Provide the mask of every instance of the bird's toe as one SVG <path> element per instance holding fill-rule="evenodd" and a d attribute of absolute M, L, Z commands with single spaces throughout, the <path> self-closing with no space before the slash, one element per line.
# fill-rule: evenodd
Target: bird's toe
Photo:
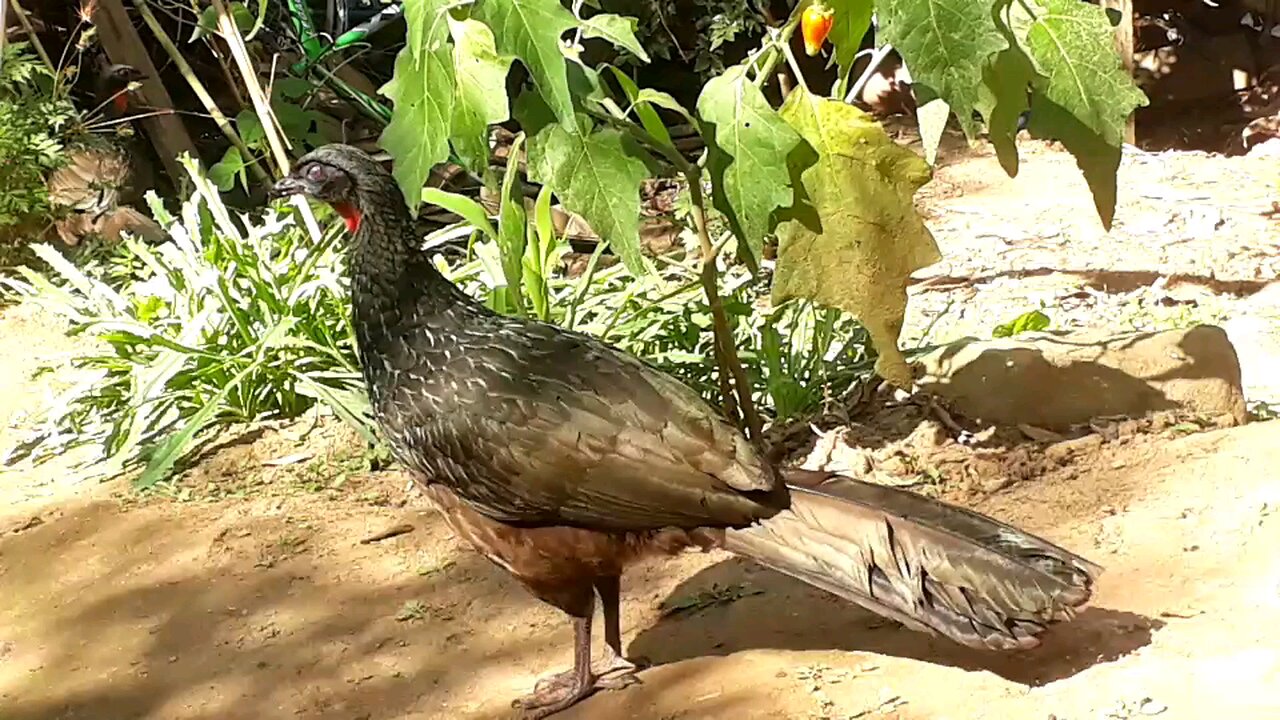
<path fill-rule="evenodd" d="M 512 702 L 513 707 L 523 711 L 524 720 L 540 720 L 572 706 L 592 693 L 595 687 L 590 677 L 584 678 L 572 670 L 545 678 L 538 682 L 533 693 Z"/>

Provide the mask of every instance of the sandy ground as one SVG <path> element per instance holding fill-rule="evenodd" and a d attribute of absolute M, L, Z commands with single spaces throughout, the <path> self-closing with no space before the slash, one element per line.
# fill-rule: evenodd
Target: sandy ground
<path fill-rule="evenodd" d="M 524 594 L 504 573 L 459 545 L 396 472 L 370 473 L 342 429 L 325 425 L 308 435 L 289 427 L 222 448 L 200 463 L 171 497 L 137 498 L 116 484 L 74 485 L 62 466 L 0 472 L 0 720 L 505 718 L 509 700 L 570 660 L 568 623 Z M 931 490 L 1047 536 L 1107 566 L 1092 607 L 1033 652 L 1005 655 L 974 652 L 896 626 L 788 579 L 720 554 L 692 555 L 639 567 L 625 579 L 623 627 L 630 654 L 652 662 L 635 687 L 594 697 L 563 715 L 566 720 L 712 718 L 938 719 L 1280 718 L 1280 425 L 1273 421 L 1202 433 L 1167 423 L 1096 436 L 1014 482 L 948 484 L 945 478 Z M 1160 327 L 1214 319 L 1226 321 L 1245 363 L 1251 400 L 1275 402 L 1267 364 L 1275 326 L 1265 320 L 1279 237 L 1262 201 L 1274 194 L 1274 164 L 1188 155 L 1128 158 L 1117 230 L 1103 237 L 1069 158 L 1039 150 L 1028 158 L 1021 183 L 1006 184 L 992 160 L 981 155 L 945 167 L 924 201 L 947 260 L 915 284 L 909 334 L 937 339 L 978 334 L 1043 302 L 1058 326 Z M 0 312 L 0 451 L 78 351 L 44 315 L 22 305 Z M 1221 222 L 1188 221 L 1191 201 L 1151 198 L 1154 192 L 1202 194 Z M 360 540 L 406 522 L 413 531 L 378 543 Z M 1043 448 L 1022 446 L 997 449 L 1013 462 Z M 300 453 L 299 461 L 279 468 L 264 462 Z M 38 379 L 31 374 L 46 362 L 60 368 Z M 945 437 L 937 452 L 955 450 Z"/>

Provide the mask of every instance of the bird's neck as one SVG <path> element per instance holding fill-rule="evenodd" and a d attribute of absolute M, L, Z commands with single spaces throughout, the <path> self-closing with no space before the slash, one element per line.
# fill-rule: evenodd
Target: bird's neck
<path fill-rule="evenodd" d="M 363 211 L 354 215 L 350 208 L 338 208 L 350 228 L 355 229 L 349 254 L 353 319 L 360 354 L 368 373 L 397 353 L 400 346 L 415 330 L 448 331 L 444 321 L 457 313 L 453 310 L 470 309 L 474 302 L 442 275 L 419 246 L 420 239 L 415 231 L 413 220 L 394 185 L 379 192 L 363 192 L 358 206 Z"/>

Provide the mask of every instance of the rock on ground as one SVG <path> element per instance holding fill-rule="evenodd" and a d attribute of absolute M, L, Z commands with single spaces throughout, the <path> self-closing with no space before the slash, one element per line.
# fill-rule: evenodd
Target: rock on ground
<path fill-rule="evenodd" d="M 1102 337 L 1095 334 L 1038 334 L 985 341 L 966 339 L 938 349 L 921 358 L 925 373 L 919 382 L 920 389 L 947 399 L 958 413 L 984 422 L 1011 425 L 1026 424 L 1049 429 L 1063 429 L 1104 416 L 1140 416 L 1155 411 L 1177 409 L 1214 416 L 1229 416 L 1236 425 L 1247 420 L 1238 355 L 1223 329 L 1212 326 L 1198 326 L 1189 329 Z"/>

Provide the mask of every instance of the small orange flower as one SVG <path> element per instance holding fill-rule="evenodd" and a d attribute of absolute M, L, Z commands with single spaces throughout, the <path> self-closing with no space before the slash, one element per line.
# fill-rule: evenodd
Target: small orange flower
<path fill-rule="evenodd" d="M 814 3 L 803 11 L 801 19 L 801 29 L 806 51 L 809 56 L 814 56 L 818 54 L 825 43 L 834 21 L 834 11 L 820 3 Z"/>

